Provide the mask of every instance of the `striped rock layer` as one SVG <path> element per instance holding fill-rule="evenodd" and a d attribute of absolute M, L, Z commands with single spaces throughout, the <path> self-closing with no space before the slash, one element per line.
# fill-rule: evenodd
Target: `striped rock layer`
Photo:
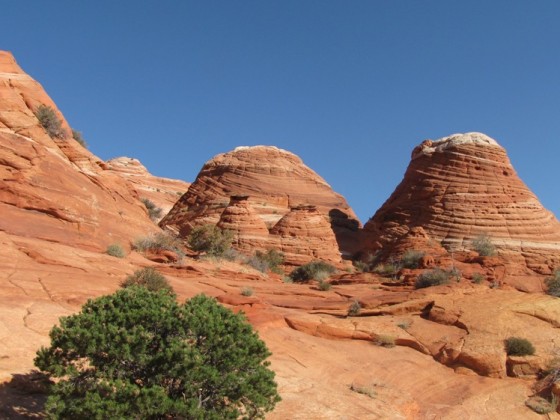
<path fill-rule="evenodd" d="M 511 164 L 504 148 L 491 138 L 481 133 L 454 134 L 435 141 L 427 140 L 413 150 L 411 160 L 403 179 L 391 196 L 365 225 L 362 240 L 362 251 L 373 252 L 391 246 L 415 227 L 422 227 L 430 238 L 443 244 L 450 250 L 468 250 L 473 248 L 471 240 L 482 234 L 488 235 L 496 246 L 500 255 L 513 265 L 524 266 L 537 273 L 548 274 L 556 267 L 560 267 L 560 224 L 554 215 L 543 207 L 538 199 L 520 179 Z"/>

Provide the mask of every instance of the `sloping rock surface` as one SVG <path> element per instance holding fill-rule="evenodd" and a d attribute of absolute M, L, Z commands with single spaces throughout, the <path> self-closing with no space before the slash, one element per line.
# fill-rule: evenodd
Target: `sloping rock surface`
<path fill-rule="evenodd" d="M 304 164 L 300 158 L 290 152 L 270 146 L 238 147 L 233 151 L 215 156 L 205 164 L 188 191 L 161 222 L 160 226 L 173 230 L 184 236 L 195 226 L 206 224 L 216 224 L 229 202 L 231 196 L 247 196 L 251 207 L 270 229 L 285 215 L 292 209 L 300 205 L 314 205 L 320 214 L 328 217 L 342 253 L 352 253 L 355 243 L 355 234 L 359 226 L 356 216 L 343 197 L 333 191 L 329 185 L 318 175 Z"/>
<path fill-rule="evenodd" d="M 511 268 L 510 273 L 522 275 L 531 273 L 548 274 L 556 267 L 560 265 L 560 224 L 554 215 L 543 207 L 538 199 L 520 179 L 509 161 L 506 151 L 496 141 L 481 133 L 455 134 L 435 141 L 427 140 L 413 150 L 412 158 L 403 179 L 391 196 L 364 226 L 363 250 L 371 252 L 390 247 L 413 228 L 422 227 L 429 237 L 451 250 L 472 250 L 472 240 L 479 235 L 487 234 Z"/>

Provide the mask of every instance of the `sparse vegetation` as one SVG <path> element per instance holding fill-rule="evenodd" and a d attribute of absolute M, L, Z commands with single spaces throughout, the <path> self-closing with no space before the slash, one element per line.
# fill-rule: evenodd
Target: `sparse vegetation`
<path fill-rule="evenodd" d="M 44 129 L 51 138 L 55 138 L 62 139 L 68 136 L 62 127 L 62 122 L 57 116 L 55 111 L 52 107 L 42 104 L 36 108 L 35 115 Z"/>
<path fill-rule="evenodd" d="M 415 283 L 415 289 L 425 288 L 433 286 L 440 285 L 448 283 L 453 274 L 449 271 L 443 270 L 437 267 L 436 269 L 424 271 L 423 273 L 419 275 Z"/>
<path fill-rule="evenodd" d="M 167 279 L 152 267 L 147 267 L 136 271 L 131 275 L 130 275 L 121 283 L 121 287 L 125 288 L 133 286 L 139 286 L 144 287 L 153 292 L 161 290 L 165 290 L 172 291 L 172 288 Z"/>
<path fill-rule="evenodd" d="M 141 200 L 144 205 L 148 211 L 148 214 L 151 220 L 155 221 L 159 219 L 161 217 L 162 213 L 163 210 L 150 200 L 146 198 L 142 198 Z"/>
<path fill-rule="evenodd" d="M 517 356 L 521 356 L 532 355 L 535 353 L 535 349 L 532 343 L 528 340 L 524 338 L 516 337 L 510 337 L 505 340 L 505 347 L 507 355 Z"/>
<path fill-rule="evenodd" d="M 495 255 L 495 246 L 492 242 L 490 237 L 486 234 L 481 234 L 472 240 L 472 246 L 475 251 L 481 256 L 491 256 Z"/>
<path fill-rule="evenodd" d="M 360 260 L 356 260 L 352 262 L 352 263 L 357 272 L 368 272 L 370 269 L 370 265 Z"/>
<path fill-rule="evenodd" d="M 395 337 L 390 335 L 379 335 L 374 341 L 376 345 L 389 348 L 395 347 L 396 343 L 395 342 Z"/>
<path fill-rule="evenodd" d="M 404 330 L 407 330 L 410 326 L 412 323 L 412 321 L 410 320 L 403 320 L 399 322 L 398 321 L 397 326 L 400 328 Z"/>
<path fill-rule="evenodd" d="M 398 264 L 393 262 L 383 264 L 379 264 L 374 267 L 372 271 L 376 274 L 383 276 L 394 276 L 399 272 L 400 268 Z"/>
<path fill-rule="evenodd" d="M 412 269 L 418 268 L 423 257 L 424 257 L 425 253 L 420 251 L 414 250 L 408 250 L 402 255 L 401 261 L 402 267 Z"/>
<path fill-rule="evenodd" d="M 376 394 L 375 390 L 371 387 L 362 386 L 353 384 L 350 385 L 350 390 L 357 393 L 365 395 L 371 398 L 375 398 Z"/>
<path fill-rule="evenodd" d="M 551 397 L 551 401 L 539 396 L 533 396 L 526 401 L 525 405 L 535 412 L 539 414 L 547 414 L 551 413 L 556 412 L 558 404 L 557 398 L 554 396 Z"/>
<path fill-rule="evenodd" d="M 87 144 L 83 137 L 81 132 L 74 129 L 72 129 L 72 136 L 75 141 L 79 143 L 82 147 L 87 148 Z"/>
<path fill-rule="evenodd" d="M 123 248 L 120 244 L 112 244 L 107 247 L 106 252 L 108 255 L 119 258 L 124 258 L 126 254 Z"/>
<path fill-rule="evenodd" d="M 253 289 L 250 287 L 243 287 L 241 290 L 241 295 L 248 297 L 253 295 Z"/>
<path fill-rule="evenodd" d="M 362 308 L 361 305 L 358 300 L 353 300 L 347 312 L 348 316 L 356 316 L 360 313 Z"/>
<path fill-rule="evenodd" d="M 479 273 L 474 273 L 472 276 L 472 282 L 476 284 L 480 284 L 485 280 L 485 276 L 483 274 Z"/>
<path fill-rule="evenodd" d="M 223 256 L 230 247 L 233 241 L 233 232 L 226 230 L 222 230 L 214 225 L 208 224 L 201 226 L 195 227 L 190 233 L 187 239 L 188 243 L 192 250 L 199 252 L 205 252 L 210 255 L 218 257 Z"/>
<path fill-rule="evenodd" d="M 332 285 L 328 282 L 324 280 L 320 279 L 318 283 L 318 289 L 321 291 L 327 291 L 331 289 L 332 287 Z"/>
<path fill-rule="evenodd" d="M 171 234 L 166 232 L 156 232 L 158 233 L 151 234 L 145 237 L 139 238 L 135 240 L 132 246 L 134 250 L 141 252 L 152 251 L 160 251 L 167 250 L 175 252 L 180 258 L 184 257 L 184 253 L 181 249 L 182 245 L 181 241 Z"/>
<path fill-rule="evenodd" d="M 247 264 L 260 271 L 265 273 L 269 270 L 279 274 L 283 273 L 279 266 L 284 262 L 284 257 L 283 253 L 278 251 L 274 249 L 270 249 L 264 252 L 257 250 L 255 254 L 247 259 Z"/>
<path fill-rule="evenodd" d="M 237 314 L 217 303 L 215 299 L 199 295 L 180 305 L 169 291 L 151 292 L 141 287 L 128 287 L 111 295 L 88 301 L 78 314 L 61 318 L 60 325 L 50 331 L 51 345 L 39 350 L 35 359 L 36 366 L 55 380 L 44 408 L 49 419 L 236 419 L 240 418 L 261 419 L 280 401 L 273 373 L 268 367 L 270 352 L 242 314 Z"/>
<path fill-rule="evenodd" d="M 336 271 L 335 267 L 323 261 L 317 261 L 312 261 L 297 268 L 293 270 L 290 274 L 290 276 L 294 282 L 307 282 L 313 279 L 323 280 Z"/>
<path fill-rule="evenodd" d="M 559 297 L 560 297 L 560 269 L 555 271 L 551 277 L 547 278 L 545 282 L 547 289 L 547 293 L 552 296 Z"/>

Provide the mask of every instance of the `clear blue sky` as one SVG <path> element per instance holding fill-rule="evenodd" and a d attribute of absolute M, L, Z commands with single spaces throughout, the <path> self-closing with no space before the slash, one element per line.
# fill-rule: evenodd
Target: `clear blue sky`
<path fill-rule="evenodd" d="M 270 144 L 295 152 L 349 202 L 363 222 L 373 215 L 401 180 L 414 146 L 426 138 L 436 139 L 456 132 L 481 131 L 496 139 L 507 150 L 517 172 L 547 207 L 560 217 L 559 171 L 560 143 L 560 0 L 439 0 L 331 1 L 327 0 L 237 1 L 132 1 L 20 0 L 1 2 L 0 49 L 12 51 L 21 66 L 44 86 L 73 127 L 82 131 L 92 151 L 103 159 L 122 156 L 138 157 L 153 174 L 192 181 L 207 159 L 240 145 Z"/>

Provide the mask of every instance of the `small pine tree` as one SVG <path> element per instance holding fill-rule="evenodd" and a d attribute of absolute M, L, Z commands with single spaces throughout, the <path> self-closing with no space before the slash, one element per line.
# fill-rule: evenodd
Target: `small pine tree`
<path fill-rule="evenodd" d="M 200 294 L 180 306 L 169 291 L 150 292 L 145 288 L 135 286 L 119 290 L 115 294 L 88 301 L 78 314 L 61 318 L 60 324 L 50 331 L 51 345 L 38 350 L 35 365 L 44 372 L 57 379 L 46 402 L 46 410 L 49 418 L 105 418 L 166 419 L 170 418 L 213 419 L 264 418 L 265 413 L 272 410 L 279 399 L 273 372 L 268 368 L 270 352 L 241 314 L 235 314 L 209 297 Z"/>

